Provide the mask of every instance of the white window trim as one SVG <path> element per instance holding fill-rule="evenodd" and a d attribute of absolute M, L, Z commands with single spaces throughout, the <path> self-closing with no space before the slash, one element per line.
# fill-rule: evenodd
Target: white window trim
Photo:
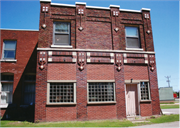
<path fill-rule="evenodd" d="M 141 48 L 140 38 L 139 29 L 137 26 L 125 26 L 125 36 L 126 46 L 126 50 L 131 50 L 131 49 L 136 51 L 137 50 L 142 50 L 140 49 L 144 50 Z M 137 38 L 139 43 L 139 48 L 128 48 L 127 45 L 127 38 Z M 126 33 L 126 27 L 136 27 L 138 30 L 138 36 L 127 36 Z"/>
<path fill-rule="evenodd" d="M 139 87 L 140 97 L 140 102 L 151 102 L 151 98 L 150 91 L 149 82 L 145 81 L 140 81 L 139 85 L 138 83 Z M 142 100 L 141 97 L 141 86 L 140 88 L 141 82 L 147 82 L 148 84 L 148 88 L 149 100 Z"/>
<path fill-rule="evenodd" d="M 88 80 L 87 85 L 87 104 L 115 104 L 116 103 L 116 99 L 115 86 L 115 82 L 111 82 L 115 80 L 103 80 L 105 81 L 101 80 L 97 81 L 99 80 Z M 102 82 L 107 83 L 105 82 L 109 83 L 109 82 L 113 83 L 114 91 L 114 101 L 104 101 L 98 102 L 100 101 L 96 102 L 89 102 L 89 83 L 99 83 L 97 82 L 102 83 Z"/>
<path fill-rule="evenodd" d="M 51 47 L 55 47 L 62 46 L 62 48 L 71 48 L 67 46 L 71 46 L 71 23 L 69 22 L 58 21 L 54 21 L 53 24 L 53 45 L 51 45 Z M 63 32 L 65 33 L 61 32 L 63 33 L 59 32 L 56 33 L 59 33 L 61 35 L 65 34 L 69 35 L 69 40 L 68 44 L 55 44 L 55 32 L 56 34 L 55 29 L 55 24 L 57 23 L 68 23 L 68 29 L 69 31 L 67 33 Z"/>
<path fill-rule="evenodd" d="M 47 85 L 47 103 L 45 104 L 50 105 L 76 105 L 76 82 L 71 82 L 61 80 L 63 81 L 59 82 L 61 81 L 58 82 L 54 81 L 54 83 L 63 83 L 67 82 L 65 83 L 73 83 L 74 91 L 74 102 L 66 102 L 62 103 L 64 102 L 58 103 L 50 103 L 49 100 L 50 93 L 49 95 L 50 91 L 49 92 L 50 88 L 50 83 L 53 83 L 52 81 L 54 80 L 51 80 L 51 82 L 48 82 Z M 73 81 L 75 80 L 70 80 Z"/>
<path fill-rule="evenodd" d="M 4 104 L 1 103 L 1 96 L 2 90 L 1 92 L 2 86 L 2 81 L 0 81 L 0 108 L 7 108 L 9 104 L 8 103 Z M 9 83 L 8 82 L 13 84 L 13 81 L 5 81 L 5 82 Z M 13 102 L 13 92 L 12 94 L 12 104 Z M 2 91 L 5 92 L 10 92 L 8 91 Z M 4 82 L 4 81 L 3 80 L 3 82 Z"/>
<path fill-rule="evenodd" d="M 17 59 L 4 59 L 6 58 L 2 59 L 1 58 L 0 62 L 17 62 Z"/>

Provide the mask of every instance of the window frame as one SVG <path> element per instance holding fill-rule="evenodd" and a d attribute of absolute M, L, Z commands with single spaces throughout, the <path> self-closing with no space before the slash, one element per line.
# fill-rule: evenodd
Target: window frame
<path fill-rule="evenodd" d="M 17 40 L 3 40 L 3 44 L 2 57 L 3 60 L 15 60 L 16 58 L 16 52 L 17 44 Z M 5 49 L 6 51 L 5 46 L 5 42 L 9 42 L 10 41 L 14 41 L 15 43 L 15 49 L 11 50 L 13 49 L 7 49 L 7 51 L 14 51 L 15 53 L 14 58 L 5 58 L 4 53 Z"/>
<path fill-rule="evenodd" d="M 140 36 L 139 31 L 139 27 L 137 26 L 125 26 L 125 33 L 126 46 L 126 50 L 130 50 L 133 49 L 131 50 L 138 49 L 143 49 L 141 47 Z M 127 27 L 136 28 L 137 28 L 138 34 L 138 36 L 127 36 L 126 33 L 127 30 L 126 29 Z M 138 39 L 139 47 L 135 48 L 137 47 L 128 47 L 128 43 L 127 38 L 132 38 L 130 39 L 134 38 L 132 39 Z"/>
<path fill-rule="evenodd" d="M 53 24 L 53 46 L 71 46 L 71 23 L 70 22 L 66 22 L 62 21 L 63 22 L 59 21 L 54 21 Z M 55 43 L 55 34 L 62 35 L 69 35 L 68 43 L 63 43 L 59 44 Z M 68 25 L 68 32 L 57 32 L 55 31 L 55 27 L 56 23 L 67 23 Z"/>
<path fill-rule="evenodd" d="M 13 93 L 14 79 L 14 74 L 1 74 L 1 77 L 2 79 L 2 75 L 8 75 L 13 76 L 13 80 L 3 80 L 1 79 L 0 84 L 0 108 L 7 108 L 9 104 L 12 104 L 13 102 Z M 11 103 L 4 103 L 6 104 L 2 103 L 1 102 L 1 98 L 2 92 L 5 92 L 12 93 L 12 95 L 11 99 L 12 99 Z M 11 83 L 12 85 L 12 92 L 10 91 L 2 91 L 2 85 L 3 83 L 7 84 L 5 83 Z"/>
<path fill-rule="evenodd" d="M 56 81 L 52 80 L 49 80 L 51 81 L 48 81 L 47 86 L 47 103 L 45 104 L 50 105 L 76 105 L 77 101 L 76 100 L 76 81 L 72 80 L 71 82 L 71 80 L 63 81 L 59 80 L 61 81 L 57 80 L 58 81 L 54 80 Z M 50 94 L 50 84 L 52 83 L 73 83 L 73 87 L 74 91 L 73 90 L 74 96 L 73 94 L 74 98 L 74 102 L 66 102 L 52 103 L 49 102 Z"/>
<path fill-rule="evenodd" d="M 115 104 L 116 102 L 116 91 L 115 86 L 116 88 L 115 84 L 115 81 L 113 80 L 99 80 L 101 81 L 95 80 L 91 80 L 87 81 L 87 104 Z M 93 102 L 89 102 L 89 83 L 113 83 L 113 89 L 114 87 L 113 91 L 115 92 L 113 92 L 114 96 L 114 101 L 101 101 Z"/>
<path fill-rule="evenodd" d="M 149 82 L 145 81 L 140 81 L 139 85 L 140 97 L 140 102 L 142 102 L 151 101 L 151 97 L 150 92 Z M 148 91 L 149 99 L 144 99 L 146 100 L 142 99 L 141 98 L 141 92 L 142 94 L 141 89 L 141 84 L 142 82 L 146 82 L 147 84 Z"/>

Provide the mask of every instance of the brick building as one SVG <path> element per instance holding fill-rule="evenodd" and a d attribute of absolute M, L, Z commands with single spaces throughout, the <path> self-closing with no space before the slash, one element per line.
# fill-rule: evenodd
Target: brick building
<path fill-rule="evenodd" d="M 112 5 L 108 8 L 102 7 L 86 6 L 86 3 L 80 3 L 78 2 L 74 5 L 51 3 L 51 0 L 40 0 L 41 9 L 40 13 L 39 32 L 35 32 L 29 31 L 28 33 L 34 34 L 28 41 L 22 35 L 16 39 L 17 45 L 15 52 L 16 54 L 13 59 L 17 59 L 17 61 L 11 62 L 3 61 L 1 71 L 3 78 L 13 79 L 13 103 L 18 105 L 31 103 L 35 103 L 34 117 L 34 121 L 57 121 L 80 120 L 109 119 L 120 119 L 135 115 L 147 116 L 160 114 L 159 98 L 155 57 L 150 16 L 150 9 L 146 9 L 142 8 L 141 11 L 120 9 L 118 5 Z M 25 100 L 25 96 L 23 88 L 28 84 L 29 90 L 33 90 L 30 85 L 25 82 L 32 82 L 36 81 L 34 94 L 34 102 L 32 96 L 29 100 Z M 18 50 L 18 39 L 24 40 L 34 43 L 24 51 Z M 2 60 L 6 60 L 5 55 L 5 50 L 6 40 L 15 39 L 12 31 L 9 37 L 2 36 L 1 43 L 3 50 Z M 19 60 L 24 57 L 27 59 L 21 64 Z M 22 67 L 18 68 L 13 68 L 19 62 Z M 6 112 L 6 108 L 1 112 L 1 116 Z M 3 34 L 10 31 L 2 31 Z M 21 53 L 18 59 L 18 51 Z M 20 33 L 20 31 L 16 31 L 15 33 Z M 11 40 L 11 46 L 13 44 Z"/>

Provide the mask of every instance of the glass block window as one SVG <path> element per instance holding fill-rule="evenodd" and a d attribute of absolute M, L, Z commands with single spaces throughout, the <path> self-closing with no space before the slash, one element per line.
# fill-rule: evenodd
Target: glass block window
<path fill-rule="evenodd" d="M 75 97 L 74 90 L 74 83 L 50 83 L 49 92 L 49 103 L 73 103 L 75 102 L 74 97 Z"/>
<path fill-rule="evenodd" d="M 4 44 L 3 49 L 4 47 L 3 52 L 3 58 L 6 59 L 15 59 L 16 49 L 16 41 L 12 41 L 7 40 L 3 42 L 5 43 Z"/>
<path fill-rule="evenodd" d="M 125 27 L 126 37 L 126 47 L 129 48 L 140 48 L 140 44 L 139 37 L 138 27 Z"/>
<path fill-rule="evenodd" d="M 27 105 L 35 103 L 35 91 L 36 79 L 36 75 L 25 75 L 24 84 L 24 104 L 29 104 Z"/>
<path fill-rule="evenodd" d="M 142 82 L 140 83 L 141 95 L 141 100 L 150 100 L 149 87 L 148 82 Z"/>
<path fill-rule="evenodd" d="M 70 45 L 70 23 L 66 22 L 54 22 L 54 32 L 53 37 L 54 35 L 53 41 L 54 45 Z"/>
<path fill-rule="evenodd" d="M 13 82 L 14 76 L 13 75 L 9 75 L 1 74 L 1 83 L 0 87 L 1 85 L 0 90 L 0 98 L 1 96 L 0 100 L 0 104 L 8 104 L 12 103 L 13 91 Z"/>
<path fill-rule="evenodd" d="M 89 93 L 88 91 L 89 95 L 89 101 L 87 102 L 104 102 L 115 101 L 114 90 L 114 84 L 112 83 L 89 83 L 88 87 L 89 91 L 88 89 Z"/>

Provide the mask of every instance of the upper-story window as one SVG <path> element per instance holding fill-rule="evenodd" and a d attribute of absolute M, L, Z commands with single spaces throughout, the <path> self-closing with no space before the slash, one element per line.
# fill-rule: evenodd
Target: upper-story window
<path fill-rule="evenodd" d="M 2 58 L 5 59 L 15 59 L 16 53 L 16 43 L 18 42 L 11 40 L 5 40 L 3 45 L 3 49 Z"/>
<path fill-rule="evenodd" d="M 53 44 L 56 45 L 70 45 L 70 23 L 66 22 L 54 22 L 53 38 Z"/>
<path fill-rule="evenodd" d="M 138 27 L 131 27 L 127 26 L 129 27 L 125 27 L 126 35 L 126 48 L 140 48 L 140 44 L 139 37 Z"/>

